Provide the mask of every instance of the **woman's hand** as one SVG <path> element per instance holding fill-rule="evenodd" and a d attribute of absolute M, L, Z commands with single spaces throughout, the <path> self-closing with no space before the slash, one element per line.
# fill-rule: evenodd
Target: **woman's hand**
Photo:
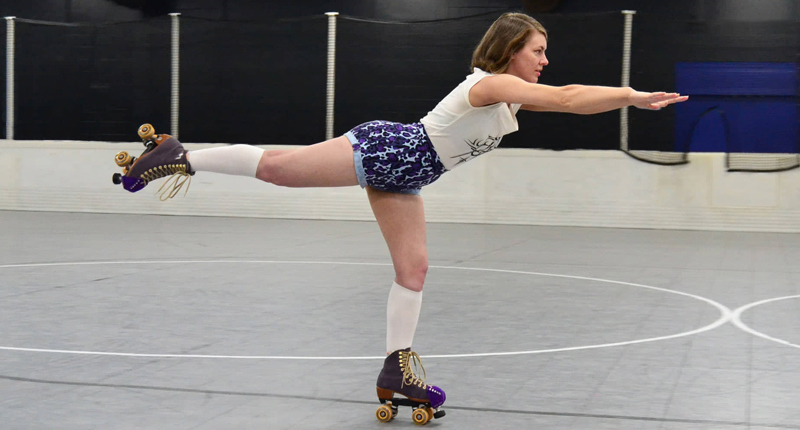
<path fill-rule="evenodd" d="M 688 96 L 682 96 L 677 93 L 671 93 L 659 92 L 651 93 L 635 91 L 629 97 L 631 105 L 641 109 L 658 110 L 674 103 L 682 102 L 688 100 Z"/>

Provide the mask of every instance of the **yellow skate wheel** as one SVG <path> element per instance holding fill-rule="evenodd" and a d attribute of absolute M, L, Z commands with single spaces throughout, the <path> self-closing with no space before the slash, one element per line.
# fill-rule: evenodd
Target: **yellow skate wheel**
<path fill-rule="evenodd" d="M 392 411 L 390 407 L 386 405 L 381 405 L 376 411 L 376 416 L 379 421 L 384 422 L 389 422 L 394 417 Z"/>
<path fill-rule="evenodd" d="M 147 141 L 151 139 L 154 135 L 154 129 L 152 125 L 148 123 L 141 125 L 138 130 L 138 134 L 140 138 L 144 141 Z"/>
<path fill-rule="evenodd" d="M 431 418 L 425 408 L 418 408 L 413 411 L 412 415 L 412 419 L 415 424 L 419 425 L 423 425 L 427 423 Z"/>
<path fill-rule="evenodd" d="M 123 167 L 127 166 L 127 165 L 131 164 L 132 160 L 132 158 L 129 153 L 126 152 L 126 151 L 122 151 L 117 154 L 116 153 L 115 161 L 118 166 Z"/>

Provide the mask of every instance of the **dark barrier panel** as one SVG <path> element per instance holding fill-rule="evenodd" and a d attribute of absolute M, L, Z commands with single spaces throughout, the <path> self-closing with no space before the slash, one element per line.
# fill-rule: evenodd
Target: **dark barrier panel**
<path fill-rule="evenodd" d="M 293 22 L 272 21 L 268 22 L 239 22 L 203 20 L 181 17 L 181 140 L 189 142 L 214 142 L 264 144 L 305 145 L 325 140 L 327 20 L 323 14 L 316 18 Z"/>
<path fill-rule="evenodd" d="M 87 92 L 91 79 L 87 71 L 91 69 L 93 50 L 93 27 L 34 25 L 18 19 L 16 24 L 15 73 L 15 139 L 80 139 L 84 126 L 82 108 L 88 101 Z"/>
<path fill-rule="evenodd" d="M 50 25 L 22 20 L 16 22 L 16 111 L 15 139 L 31 139 L 131 141 L 136 139 L 136 130 L 142 122 L 162 123 L 161 129 L 167 131 L 169 121 L 170 69 L 170 23 L 167 17 L 145 21 L 100 25 Z"/>
<path fill-rule="evenodd" d="M 558 86 L 573 84 L 596 85 L 619 87 L 621 83 L 624 16 L 619 12 L 588 14 L 546 14 L 539 17 L 550 33 L 548 56 L 551 64 L 545 68 L 539 83 Z M 530 134 L 514 146 L 562 150 L 579 149 L 619 149 L 620 111 L 613 111 L 594 115 L 580 115 L 556 113 L 539 113 L 531 112 L 519 115 L 520 123 Z"/>
<path fill-rule="evenodd" d="M 414 122 L 419 120 L 468 75 L 472 52 L 485 32 L 500 13 L 434 22 L 396 24 L 358 20 L 345 17 L 340 18 L 337 52 L 337 92 L 335 133 L 340 134 L 365 121 L 380 119 L 402 122 Z M 549 85 L 588 84 L 616 86 L 620 85 L 623 18 L 619 12 L 581 15 L 542 15 L 538 17 L 549 33 L 547 57 L 551 64 L 544 69 L 540 83 Z M 619 145 L 619 112 L 590 116 L 583 116 L 554 113 L 521 112 L 518 116 L 520 131 L 505 137 L 500 147 L 514 147 L 564 149 L 616 149 Z"/>
<path fill-rule="evenodd" d="M 213 142 L 304 145 L 324 140 L 326 81 L 327 19 L 322 15 L 294 21 L 245 22 L 211 21 L 181 16 L 180 138 L 187 142 Z M 136 22 L 99 25 L 52 25 L 22 20 L 17 21 L 17 93 L 16 138 L 21 139 L 52 139 L 125 141 L 135 140 L 134 130 L 142 123 L 151 122 L 159 132 L 170 132 L 171 61 L 170 57 L 171 23 L 168 17 Z M 339 134 L 364 121 L 381 118 L 411 123 L 420 119 L 468 74 L 472 50 L 499 13 L 462 19 L 409 24 L 367 22 L 341 17 L 338 22 L 335 131 Z M 622 15 L 616 12 L 584 15 L 543 15 L 539 17 L 550 33 L 549 64 L 540 82 L 551 85 L 582 84 L 618 85 L 621 61 Z M 618 140 L 618 112 L 586 117 L 565 114 L 520 112 L 520 131 L 507 137 L 504 147 L 614 149 Z"/>

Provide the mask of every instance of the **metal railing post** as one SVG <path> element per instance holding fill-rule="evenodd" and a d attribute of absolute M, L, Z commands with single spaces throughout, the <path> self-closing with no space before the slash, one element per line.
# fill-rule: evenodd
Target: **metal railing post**
<path fill-rule="evenodd" d="M 14 131 L 15 119 L 14 115 L 15 105 L 15 78 L 14 74 L 15 70 L 15 16 L 5 16 L 7 24 L 7 32 L 6 85 L 6 139 L 10 140 L 14 140 Z"/>
<path fill-rule="evenodd" d="M 334 131 L 334 113 L 335 91 L 335 70 L 336 48 L 336 28 L 338 12 L 327 12 L 326 15 L 328 18 L 328 40 L 327 63 L 327 86 L 326 109 L 326 125 L 325 140 L 332 139 Z"/>
<path fill-rule="evenodd" d="M 170 134 L 178 140 L 179 132 L 179 104 L 180 62 L 179 58 L 180 50 L 180 13 L 170 13 L 172 25 L 171 52 L 171 117 Z"/>
<path fill-rule="evenodd" d="M 631 55 L 632 35 L 633 15 L 637 12 L 632 10 L 625 10 L 621 12 L 624 16 L 624 30 L 623 47 L 622 66 L 621 87 L 630 87 L 630 67 Z M 629 141 L 629 107 L 623 107 L 620 112 L 620 149 L 624 151 L 628 151 Z"/>

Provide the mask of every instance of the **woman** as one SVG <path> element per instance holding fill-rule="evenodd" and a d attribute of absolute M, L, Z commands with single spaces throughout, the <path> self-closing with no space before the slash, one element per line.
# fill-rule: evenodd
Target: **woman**
<path fill-rule="evenodd" d="M 122 181 L 126 189 L 136 192 L 153 179 L 175 173 L 185 175 L 200 171 L 249 176 L 277 185 L 291 187 L 326 187 L 359 185 L 364 188 L 390 252 L 396 276 L 390 290 L 387 307 L 387 357 L 377 383 L 378 396 L 384 403 L 396 393 L 437 409 L 444 403 L 445 395 L 441 389 L 424 383 L 410 368 L 410 360 L 419 358 L 410 349 L 421 309 L 422 293 L 428 267 L 425 220 L 420 188 L 433 182 L 444 173 L 496 147 L 503 136 L 518 130 L 515 114 L 520 110 L 562 112 L 580 114 L 600 113 L 628 106 L 656 110 L 688 98 L 674 93 L 647 93 L 625 88 L 573 85 L 558 87 L 537 84 L 541 72 L 547 64 L 547 32 L 539 22 L 525 14 L 506 13 L 493 23 L 473 53 L 471 74 L 418 123 L 408 124 L 374 121 L 359 125 L 344 135 L 321 143 L 296 149 L 267 151 L 248 145 L 237 145 L 186 152 L 178 141 L 166 135 L 159 136 L 160 145 L 137 160 Z"/>

